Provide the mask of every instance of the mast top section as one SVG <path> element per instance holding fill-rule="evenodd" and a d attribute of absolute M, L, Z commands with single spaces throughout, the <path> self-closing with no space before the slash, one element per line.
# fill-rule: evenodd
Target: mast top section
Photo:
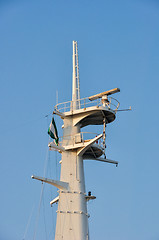
<path fill-rule="evenodd" d="M 73 108 L 75 109 L 79 109 L 80 107 L 80 103 L 76 101 L 80 99 L 80 87 L 79 76 L 79 72 L 78 55 L 78 48 L 77 41 L 73 41 L 73 68 L 72 85 L 72 96 Z"/>
<path fill-rule="evenodd" d="M 72 87 L 72 101 L 57 104 L 54 109 L 54 113 L 58 114 L 62 118 L 73 116 L 74 121 L 74 125 L 80 123 L 80 126 L 83 127 L 89 125 L 99 125 L 103 124 L 103 118 L 107 118 L 107 123 L 109 123 L 115 120 L 115 116 L 120 104 L 117 100 L 110 96 L 111 95 L 115 93 L 120 92 L 120 88 L 115 88 L 89 97 L 81 99 L 80 96 L 80 87 L 79 72 L 78 49 L 77 41 L 73 41 L 73 64 Z"/>

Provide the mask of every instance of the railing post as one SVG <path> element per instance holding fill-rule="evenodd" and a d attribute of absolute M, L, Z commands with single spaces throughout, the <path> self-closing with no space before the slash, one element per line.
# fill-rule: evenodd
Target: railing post
<path fill-rule="evenodd" d="M 83 136 L 83 132 L 81 132 L 82 143 L 83 142 L 84 142 Z"/>
<path fill-rule="evenodd" d="M 97 107 L 99 107 L 99 99 L 97 99 Z"/>

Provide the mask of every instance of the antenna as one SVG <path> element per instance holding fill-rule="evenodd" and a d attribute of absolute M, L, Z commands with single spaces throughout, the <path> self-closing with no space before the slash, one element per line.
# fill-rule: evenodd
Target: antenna
<path fill-rule="evenodd" d="M 79 109 L 80 107 L 80 89 L 79 78 L 79 74 L 78 57 L 78 50 L 77 41 L 73 41 L 73 70 L 72 87 L 72 97 L 73 105 L 73 109 Z"/>

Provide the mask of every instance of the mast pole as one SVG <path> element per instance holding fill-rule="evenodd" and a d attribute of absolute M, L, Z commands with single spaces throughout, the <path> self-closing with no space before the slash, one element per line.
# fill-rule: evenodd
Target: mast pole
<path fill-rule="evenodd" d="M 73 41 L 73 68 L 72 85 L 72 95 L 73 109 L 76 110 L 74 109 L 79 109 L 80 107 L 80 88 L 79 77 L 79 73 L 78 56 L 78 48 L 77 41 Z"/>
<path fill-rule="evenodd" d="M 85 189 L 85 184 L 83 164 L 83 156 L 78 156 L 77 152 L 71 149 L 68 151 L 62 151 L 61 172 L 60 181 L 68 183 L 68 188 L 64 190 L 59 190 L 59 195 L 57 215 L 56 229 L 55 240 L 61 240 L 65 239 L 74 240 L 88 240 L 88 220 L 87 205 Z M 72 103 L 73 111 L 79 109 L 80 109 L 80 91 L 79 76 L 78 57 L 78 53 L 77 42 L 73 40 L 73 67 L 72 90 Z M 73 120 L 75 118 L 73 114 L 71 117 L 65 118 L 62 120 L 64 121 L 62 146 L 66 147 L 76 143 L 76 138 L 81 138 L 80 131 L 80 124 L 74 125 Z M 78 139 L 78 141 L 82 142 L 82 139 Z"/>

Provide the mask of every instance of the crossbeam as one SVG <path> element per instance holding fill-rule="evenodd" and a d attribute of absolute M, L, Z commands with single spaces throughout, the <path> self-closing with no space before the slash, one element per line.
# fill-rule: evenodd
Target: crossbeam
<path fill-rule="evenodd" d="M 94 160 L 102 162 L 111 163 L 116 165 L 117 167 L 119 162 L 114 160 L 109 159 L 105 158 L 107 159 L 103 158 L 99 157 L 101 158 L 90 157 L 92 158 L 86 156 L 86 157 L 83 158 L 86 160 Z"/>
<path fill-rule="evenodd" d="M 69 184 L 66 182 L 64 182 L 56 180 L 46 178 L 33 175 L 32 174 L 31 178 L 34 179 L 47 183 L 52 185 L 60 189 L 64 190 L 68 190 L 69 188 Z"/>

